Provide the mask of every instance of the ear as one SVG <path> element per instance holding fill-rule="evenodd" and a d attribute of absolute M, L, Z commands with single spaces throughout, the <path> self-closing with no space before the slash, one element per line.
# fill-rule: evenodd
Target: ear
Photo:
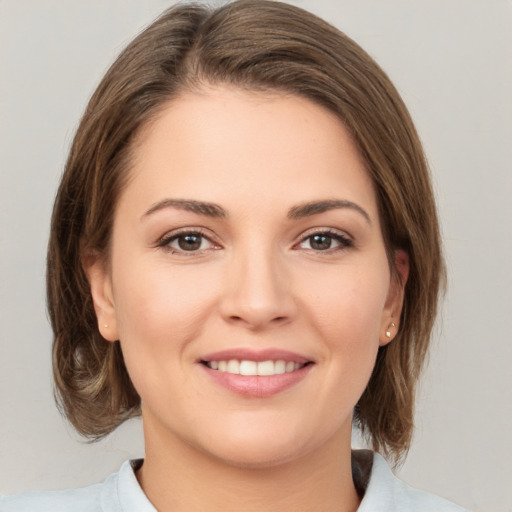
<path fill-rule="evenodd" d="M 82 259 L 82 265 L 88 280 L 92 297 L 100 334 L 107 340 L 112 342 L 119 340 L 117 325 L 110 272 L 104 256 L 94 252 L 88 252 Z"/>
<path fill-rule="evenodd" d="M 406 251 L 398 248 L 395 253 L 394 269 L 391 276 L 389 291 L 382 317 L 379 341 L 379 346 L 384 346 L 391 342 L 398 333 L 405 292 L 405 287 L 409 274 L 409 257 Z"/>

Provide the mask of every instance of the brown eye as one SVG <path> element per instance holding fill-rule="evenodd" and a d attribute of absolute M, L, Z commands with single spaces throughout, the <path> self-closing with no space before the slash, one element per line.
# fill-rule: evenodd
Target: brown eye
<path fill-rule="evenodd" d="M 353 241 L 347 236 L 341 232 L 323 231 L 325 232 L 317 232 L 309 235 L 302 239 L 299 245 L 300 249 L 305 249 L 311 251 L 315 251 L 319 252 L 323 251 L 327 251 L 331 252 L 353 247 Z"/>
<path fill-rule="evenodd" d="M 188 234 L 180 236 L 176 239 L 180 249 L 186 251 L 193 251 L 197 250 L 201 248 L 202 241 L 203 239 L 202 235 L 198 234 Z"/>
<path fill-rule="evenodd" d="M 206 250 L 219 248 L 218 246 L 212 242 L 209 238 L 200 232 L 191 231 L 181 232 L 181 233 L 171 234 L 163 238 L 158 245 L 175 254 L 201 252 Z"/>
<path fill-rule="evenodd" d="M 330 248 L 332 244 L 333 240 L 331 236 L 324 234 L 317 234 L 309 237 L 310 241 L 310 247 L 315 250 L 326 250 Z"/>

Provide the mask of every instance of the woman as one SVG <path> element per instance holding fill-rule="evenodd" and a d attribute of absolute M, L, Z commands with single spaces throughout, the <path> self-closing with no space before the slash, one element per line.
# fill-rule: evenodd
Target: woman
<path fill-rule="evenodd" d="M 395 479 L 380 454 L 395 463 L 406 454 L 412 436 L 414 389 L 426 354 L 444 274 L 436 212 L 426 164 L 413 124 L 394 87 L 376 64 L 353 42 L 328 24 L 297 8 L 274 2 L 243 0 L 212 11 L 198 5 L 181 5 L 166 12 L 126 48 L 105 76 L 91 100 L 77 131 L 55 204 L 48 258 L 48 298 L 54 338 L 54 371 L 57 394 L 64 413 L 79 432 L 94 439 L 107 435 L 126 419 L 142 413 L 146 450 L 145 460 L 129 462 L 102 484 L 86 489 L 3 498 L 0 510 L 248 510 L 321 510 L 326 511 L 463 510 L 443 499 L 409 488 Z M 375 451 L 351 452 L 352 424 L 358 425 Z"/>

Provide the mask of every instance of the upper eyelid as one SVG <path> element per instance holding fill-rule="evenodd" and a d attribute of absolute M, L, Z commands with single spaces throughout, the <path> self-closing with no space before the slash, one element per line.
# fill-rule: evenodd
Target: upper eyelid
<path fill-rule="evenodd" d="M 316 228 L 311 228 L 303 232 L 298 236 L 298 240 L 303 240 L 307 238 L 316 234 L 324 234 L 337 235 L 341 237 L 346 238 L 353 241 L 353 236 L 346 231 L 341 229 L 329 227 L 314 227 Z"/>
<path fill-rule="evenodd" d="M 214 234 L 209 230 L 205 228 L 198 226 L 193 227 L 186 227 L 173 229 L 168 231 L 158 239 L 160 241 L 167 240 L 187 234 L 198 234 L 214 242 L 214 239 L 220 238 Z"/>

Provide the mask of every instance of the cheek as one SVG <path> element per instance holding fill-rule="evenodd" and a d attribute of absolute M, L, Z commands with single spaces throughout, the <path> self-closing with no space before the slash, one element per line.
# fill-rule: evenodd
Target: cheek
<path fill-rule="evenodd" d="M 314 294 L 311 298 L 310 302 L 317 327 L 330 340 L 332 349 L 347 349 L 351 347 L 355 350 L 361 345 L 378 344 L 381 321 L 387 296 L 388 286 L 388 280 L 386 270 L 382 272 L 374 272 L 366 270 L 361 272 L 353 271 L 345 273 L 340 271 L 339 276 L 328 276 L 323 283 L 316 281 L 316 285 L 322 288 L 323 292 Z"/>
<path fill-rule="evenodd" d="M 367 266 L 359 271 L 352 269 L 324 282 L 323 289 L 329 291 L 318 295 L 312 299 L 314 323 L 318 334 L 323 341 L 323 356 L 326 370 L 325 381 L 321 402 L 331 404 L 332 410 L 337 410 L 341 420 L 356 404 L 367 385 L 374 367 L 379 345 L 380 326 L 388 291 L 388 275 L 386 266 L 377 265 L 374 270 Z"/>
<path fill-rule="evenodd" d="M 143 402 L 151 405 L 151 409 L 162 415 L 166 414 L 168 400 L 176 401 L 170 390 L 178 390 L 179 396 L 185 400 L 190 390 L 185 384 L 190 377 L 187 371 L 192 357 L 189 350 L 194 340 L 200 337 L 214 302 L 211 279 L 208 286 L 200 286 L 205 277 L 199 272 L 184 267 L 178 272 L 167 265 L 145 264 L 143 259 L 138 261 L 118 258 L 114 279 L 114 298 L 119 337 L 126 366 L 131 379 Z"/>
<path fill-rule="evenodd" d="M 135 349 L 140 353 L 157 352 L 171 352 L 182 351 L 190 341 L 197 337 L 214 303 L 214 287 L 211 282 L 206 282 L 202 272 L 185 266 L 177 270 L 162 262 L 149 262 L 142 258 L 137 261 L 126 258 L 117 260 L 116 274 L 114 276 L 114 298 L 119 335 L 124 351 Z"/>

